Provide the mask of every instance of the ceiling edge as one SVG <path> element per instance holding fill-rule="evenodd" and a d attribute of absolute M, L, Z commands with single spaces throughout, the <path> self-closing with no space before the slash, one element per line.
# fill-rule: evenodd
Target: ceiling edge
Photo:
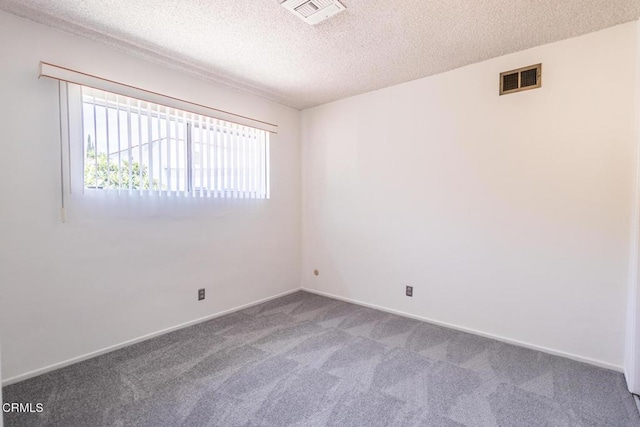
<path fill-rule="evenodd" d="M 123 53 L 178 71 L 182 72 L 202 80 L 223 85 L 241 93 L 256 96 L 271 102 L 300 111 L 302 106 L 289 103 L 285 97 L 239 80 L 227 77 L 207 70 L 201 66 L 182 59 L 178 59 L 128 40 L 95 30 L 85 26 L 51 15 L 21 4 L 15 4 L 10 1 L 0 5 L 0 10 L 37 23 L 100 43 Z"/>

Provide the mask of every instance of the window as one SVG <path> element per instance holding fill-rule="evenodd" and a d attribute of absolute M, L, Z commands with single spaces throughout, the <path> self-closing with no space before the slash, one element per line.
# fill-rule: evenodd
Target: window
<path fill-rule="evenodd" d="M 245 198 L 262 199 L 269 198 L 269 132 L 149 102 L 83 86 L 77 86 L 77 90 L 69 91 L 68 102 L 82 104 L 77 114 L 82 128 L 82 154 L 74 157 L 82 159 L 82 178 L 84 191 L 110 191 L 149 194 L 219 198 Z"/>

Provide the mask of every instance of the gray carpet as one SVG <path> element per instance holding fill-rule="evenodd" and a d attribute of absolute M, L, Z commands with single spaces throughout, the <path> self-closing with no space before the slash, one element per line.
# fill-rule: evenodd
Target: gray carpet
<path fill-rule="evenodd" d="M 565 359 L 303 292 L 298 293 L 169 334 L 7 387 L 3 390 L 5 402 L 43 402 L 45 411 L 40 414 L 5 414 L 5 425 L 102 426 L 326 426 L 640 426 L 640 418 L 631 395 L 627 392 L 622 374 Z"/>

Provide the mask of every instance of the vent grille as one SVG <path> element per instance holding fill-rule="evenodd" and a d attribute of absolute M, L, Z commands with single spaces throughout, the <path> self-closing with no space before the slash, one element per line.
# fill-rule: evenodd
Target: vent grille
<path fill-rule="evenodd" d="M 346 9 L 338 0 L 285 0 L 280 4 L 285 8 L 304 21 L 313 25 L 318 23 Z"/>
<path fill-rule="evenodd" d="M 523 71 L 520 73 L 521 77 L 521 87 L 525 87 L 534 86 L 537 84 L 537 69 L 531 69 L 529 70 Z"/>
<path fill-rule="evenodd" d="M 306 18 L 315 13 L 321 8 L 311 1 L 308 2 L 303 4 L 294 9 L 295 11 L 299 13 Z"/>
<path fill-rule="evenodd" d="M 504 74 L 502 78 L 503 82 L 503 91 L 511 91 L 519 88 L 519 84 L 518 73 L 514 73 L 510 74 Z"/>
<path fill-rule="evenodd" d="M 541 87 L 541 74 L 542 64 L 538 64 L 522 68 L 501 73 L 500 76 L 500 95 L 508 94 Z"/>

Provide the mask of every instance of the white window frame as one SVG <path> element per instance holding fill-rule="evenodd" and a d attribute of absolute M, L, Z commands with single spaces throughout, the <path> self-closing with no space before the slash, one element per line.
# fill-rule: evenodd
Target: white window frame
<path fill-rule="evenodd" d="M 188 181 L 186 189 L 133 190 L 125 188 L 115 189 L 96 189 L 86 188 L 84 181 L 85 169 L 85 132 L 83 128 L 83 106 L 82 87 L 76 84 L 72 84 L 60 81 L 61 129 L 61 141 L 68 141 L 62 144 L 62 154 L 63 182 L 73 195 L 85 195 L 115 193 L 119 195 L 164 196 L 228 199 L 270 199 L 269 136 L 267 132 L 255 130 L 255 135 L 263 138 L 260 142 L 262 149 L 261 178 L 259 191 L 254 186 L 250 192 L 246 186 L 240 189 L 240 178 L 245 179 L 248 177 L 240 175 L 240 156 L 236 157 L 238 169 L 229 169 L 235 174 L 232 181 L 237 185 L 229 191 L 228 187 L 221 191 L 213 188 L 202 188 L 204 172 L 201 153 L 199 169 L 193 161 L 193 138 L 194 126 L 200 127 L 206 124 L 209 131 L 205 131 L 207 137 L 212 133 L 220 133 L 219 129 L 224 129 L 228 134 L 232 128 L 246 136 L 251 129 L 243 126 L 183 111 L 176 113 L 184 118 L 185 125 L 185 136 L 187 148 L 184 154 L 188 156 L 186 171 Z M 195 190 L 193 173 L 200 169 L 200 188 Z M 199 138 L 200 149 L 204 151 L 204 146 L 211 150 L 211 144 L 205 143 L 202 129 Z M 240 152 L 240 139 L 238 139 L 235 146 L 225 146 L 225 150 Z M 149 157 L 149 179 L 153 179 Z M 156 104 L 166 108 L 168 113 L 170 107 Z M 132 112 L 128 111 L 128 120 Z M 97 150 L 97 139 L 94 141 Z M 139 140 L 139 146 L 143 143 Z"/>

